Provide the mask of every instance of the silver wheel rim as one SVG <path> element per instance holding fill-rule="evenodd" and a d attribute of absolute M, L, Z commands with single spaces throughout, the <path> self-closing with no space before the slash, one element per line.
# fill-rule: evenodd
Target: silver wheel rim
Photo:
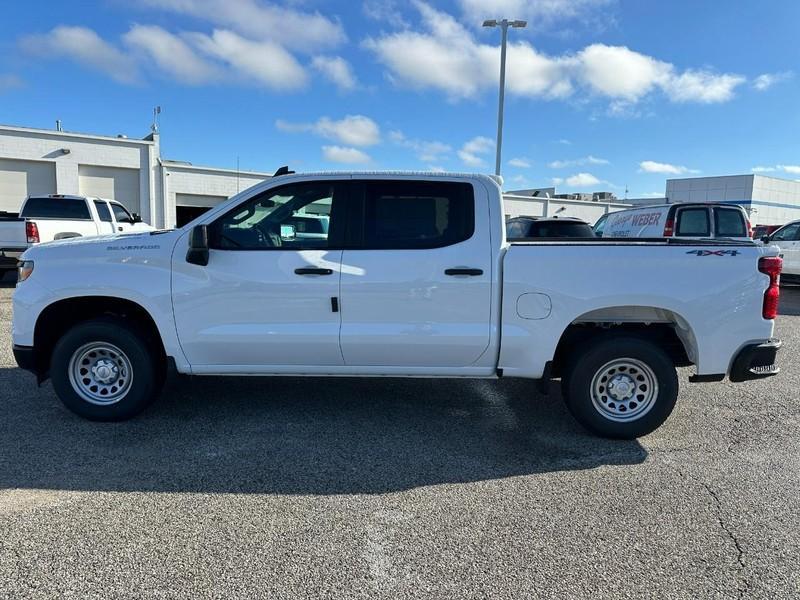
<path fill-rule="evenodd" d="M 68 367 L 70 382 L 75 392 L 83 399 L 92 404 L 105 406 L 117 403 L 124 398 L 130 389 L 134 377 L 130 360 L 118 347 L 106 342 L 91 342 L 80 347 L 73 353 Z"/>
<path fill-rule="evenodd" d="M 619 358 L 605 364 L 595 373 L 590 388 L 593 406 L 604 418 L 617 422 L 629 422 L 643 417 L 653 406 L 658 396 L 658 382 L 654 372 L 645 362 L 631 358 Z"/>

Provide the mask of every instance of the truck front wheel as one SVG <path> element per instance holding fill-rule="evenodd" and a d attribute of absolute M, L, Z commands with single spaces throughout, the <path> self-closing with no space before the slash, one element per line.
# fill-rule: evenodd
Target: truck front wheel
<path fill-rule="evenodd" d="M 158 394 L 163 383 L 163 371 L 159 364 L 158 354 L 152 346 L 121 319 L 103 318 L 82 323 L 69 330 L 57 343 L 52 354 L 50 373 L 55 391 L 67 408 L 82 417 L 96 421 L 121 421 L 131 418 L 143 410 Z"/>
<path fill-rule="evenodd" d="M 674 408 L 678 393 L 678 381 L 674 363 L 664 351 L 650 341 L 630 336 L 608 336 L 592 343 L 583 351 L 573 355 L 562 380 L 562 390 L 568 410 L 587 429 L 601 436 L 622 439 L 632 439 L 651 433 L 666 420 Z"/>

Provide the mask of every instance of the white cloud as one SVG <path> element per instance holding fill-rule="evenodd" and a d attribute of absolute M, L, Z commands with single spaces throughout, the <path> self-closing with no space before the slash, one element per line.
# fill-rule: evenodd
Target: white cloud
<path fill-rule="evenodd" d="M 550 99 L 571 97 L 579 88 L 613 101 L 636 102 L 658 89 L 674 102 L 723 102 L 729 100 L 744 78 L 734 74 L 716 74 L 709 71 L 688 70 L 681 72 L 673 65 L 622 46 L 592 44 L 575 53 L 552 56 L 541 53 L 526 42 L 509 43 L 507 90 L 511 95 Z M 396 84 L 416 89 L 434 89 L 443 92 L 453 99 L 471 98 L 497 87 L 498 46 L 479 43 L 473 34 L 451 16 L 418 0 L 413 3 L 420 14 L 421 31 L 405 29 L 366 39 L 363 46 L 373 52 L 387 70 L 389 78 Z M 462 0 L 472 3 L 481 15 L 487 14 L 483 0 Z M 555 0 L 561 7 L 568 3 Z M 508 0 L 514 6 L 520 2 Z"/>
<path fill-rule="evenodd" d="M 293 123 L 278 119 L 275 124 L 279 130 L 287 132 L 311 132 L 328 139 L 352 146 L 371 146 L 380 142 L 380 128 L 372 119 L 362 115 L 348 115 L 339 120 L 334 120 L 327 117 L 323 117 L 313 123 Z"/>
<path fill-rule="evenodd" d="M 525 158 L 521 158 L 513 158 L 507 162 L 511 166 L 519 168 L 530 168 L 531 164 L 529 160 Z"/>
<path fill-rule="evenodd" d="M 363 164 L 371 161 L 370 156 L 358 149 L 350 147 L 334 146 L 323 146 L 322 149 L 325 160 L 332 162 L 347 164 Z"/>
<path fill-rule="evenodd" d="M 429 171 L 438 173 L 445 172 L 446 170 L 443 166 L 439 165 L 429 165 L 428 168 Z"/>
<path fill-rule="evenodd" d="M 780 171 L 785 173 L 795 175 L 800 174 L 800 165 L 791 165 L 779 164 L 774 166 L 757 166 L 752 168 L 751 171 L 754 173 L 769 173 L 776 172 Z"/>
<path fill-rule="evenodd" d="M 566 178 L 567 185 L 573 187 L 588 187 L 597 185 L 603 183 L 602 181 L 590 173 L 582 172 Z"/>
<path fill-rule="evenodd" d="M 315 56 L 312 60 L 312 67 L 333 83 L 342 91 L 352 91 L 357 85 L 357 81 L 350 64 L 343 58 L 339 56 Z"/>
<path fill-rule="evenodd" d="M 548 163 L 549 168 L 557 169 L 577 166 L 592 165 L 607 165 L 611 163 L 607 159 L 599 158 L 589 155 L 590 156 L 571 160 L 558 160 Z"/>
<path fill-rule="evenodd" d="M 765 91 L 767 90 L 776 84 L 792 78 L 794 74 L 790 71 L 784 71 L 786 72 L 770 73 L 765 73 L 758 76 L 753 80 L 752 84 L 753 88 L 759 91 Z"/>
<path fill-rule="evenodd" d="M 457 153 L 462 162 L 468 166 L 477 168 L 487 165 L 483 157 L 494 149 L 494 142 L 489 138 L 482 136 L 478 136 L 465 143 Z"/>
<path fill-rule="evenodd" d="M 193 49 L 181 38 L 157 26 L 134 25 L 129 32 L 124 35 L 123 39 L 127 45 L 146 54 L 162 70 L 182 83 L 197 85 L 216 81 L 221 78 L 222 72 L 217 66 L 199 57 Z"/>
<path fill-rule="evenodd" d="M 433 162 L 445 159 L 452 150 L 451 146 L 439 141 L 429 141 L 417 139 L 409 139 L 399 130 L 389 131 L 389 139 L 393 142 L 398 145 L 412 150 L 420 161 L 427 162 Z"/>
<path fill-rule="evenodd" d="M 564 179 L 559 177 L 555 177 L 550 179 L 551 182 L 553 186 L 557 186 L 563 183 Z"/>
<path fill-rule="evenodd" d="M 188 38 L 200 49 L 207 54 L 226 63 L 237 72 L 242 80 L 280 91 L 290 91 L 300 89 L 308 84 L 308 76 L 305 70 L 289 52 L 281 46 L 271 41 L 253 41 L 227 30 L 215 30 L 211 36 L 198 33 L 187 34 Z"/>
<path fill-rule="evenodd" d="M 547 0 L 543 1 L 521 0 L 459 0 L 465 18 L 480 24 L 483 18 L 495 17 L 500 18 L 504 16 L 515 19 L 524 19 L 529 21 L 529 27 L 537 27 L 543 25 L 549 25 L 557 21 L 584 17 L 589 13 L 599 8 L 612 4 L 615 0 Z"/>
<path fill-rule="evenodd" d="M 746 81 L 745 77 L 739 75 L 723 74 L 716 74 L 706 71 L 689 70 L 680 75 L 670 77 L 663 86 L 665 91 L 673 102 L 689 102 L 712 103 L 725 102 L 733 98 L 735 89 Z"/>
<path fill-rule="evenodd" d="M 387 24 L 396 28 L 404 28 L 408 26 L 395 0 L 365 0 L 362 5 L 362 12 L 369 18 L 382 24 Z"/>
<path fill-rule="evenodd" d="M 138 71 L 136 63 L 132 58 L 98 36 L 96 32 L 85 27 L 60 25 L 45 34 L 35 34 L 23 37 L 20 42 L 22 49 L 31 54 L 47 58 L 64 56 L 93 69 L 104 73 L 120 83 L 131 84 L 138 81 Z"/>
<path fill-rule="evenodd" d="M 1 93 L 15 89 L 22 88 L 24 85 L 22 79 L 15 75 L 11 74 L 0 74 L 0 93 Z"/>
<path fill-rule="evenodd" d="M 647 160 L 639 163 L 640 172 L 670 174 L 677 175 L 689 173 L 698 173 L 701 171 L 694 169 L 690 169 L 684 166 L 670 164 Z"/>
<path fill-rule="evenodd" d="M 335 47 L 346 40 L 346 36 L 340 23 L 316 12 L 305 12 L 267 2 L 261 2 L 257 0 L 142 0 L 147 4 L 157 9 L 168 10 L 198 18 L 219 26 L 230 28 L 250 38 L 260 40 L 268 40 L 302 52 L 311 52 L 323 48 Z"/>

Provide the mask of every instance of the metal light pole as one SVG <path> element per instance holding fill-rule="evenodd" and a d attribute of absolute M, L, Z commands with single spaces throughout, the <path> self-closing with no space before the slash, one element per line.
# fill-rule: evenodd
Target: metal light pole
<path fill-rule="evenodd" d="M 501 164 L 501 154 L 503 123 L 504 101 L 505 76 L 506 62 L 507 34 L 509 26 L 513 28 L 525 28 L 528 22 L 521 20 L 513 20 L 503 19 L 499 21 L 494 20 L 486 20 L 482 23 L 484 27 L 501 27 L 501 46 L 500 69 L 499 96 L 497 133 L 495 174 L 500 176 Z"/>

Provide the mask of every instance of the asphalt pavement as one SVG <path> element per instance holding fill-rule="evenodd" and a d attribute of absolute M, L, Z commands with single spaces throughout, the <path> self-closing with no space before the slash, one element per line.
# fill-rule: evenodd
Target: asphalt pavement
<path fill-rule="evenodd" d="M 566 412 L 557 389 L 543 397 L 531 381 L 492 381 L 302 378 L 170 378 L 162 398 L 138 419 L 117 425 L 82 421 L 63 408 L 48 383 L 38 388 L 33 377 L 16 368 L 10 351 L 11 283 L 0 289 L 0 597 L 487 598 L 790 598 L 800 596 L 800 356 L 800 288 L 784 288 L 777 335 L 784 339 L 781 376 L 757 383 L 688 384 L 688 370 L 681 370 L 681 395 L 675 412 L 662 428 L 637 442 L 599 440 L 585 433 Z"/>

